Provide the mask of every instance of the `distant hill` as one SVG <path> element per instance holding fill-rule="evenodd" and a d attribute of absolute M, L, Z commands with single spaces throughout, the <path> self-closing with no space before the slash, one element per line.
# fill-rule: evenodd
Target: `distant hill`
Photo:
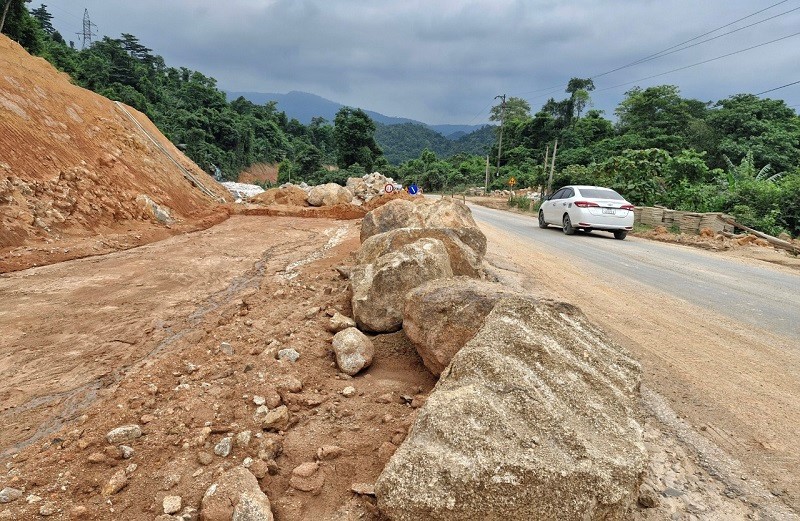
<path fill-rule="evenodd" d="M 455 140 L 450 139 L 424 125 L 415 123 L 405 123 L 394 125 L 377 124 L 375 137 L 376 141 L 381 147 L 387 160 L 392 164 L 399 164 L 407 160 L 419 157 L 420 153 L 426 148 L 434 152 L 439 157 L 448 157 L 460 153 L 466 153 L 482 155 L 486 153 L 493 143 L 495 138 L 494 127 L 487 125 L 473 132 L 466 134 Z"/>
<path fill-rule="evenodd" d="M 297 91 L 292 91 L 286 94 L 270 93 L 242 92 L 226 92 L 229 101 L 241 96 L 258 105 L 262 105 L 270 101 L 276 101 L 278 110 L 285 112 L 288 117 L 296 119 L 305 125 L 309 124 L 314 117 L 322 117 L 332 123 L 337 112 L 344 105 L 313 94 Z M 483 125 L 433 125 L 407 118 L 387 116 L 378 112 L 362 109 L 377 123 L 388 125 L 394 125 L 411 123 L 427 127 L 450 139 L 456 139 L 461 136 L 480 129 Z"/>

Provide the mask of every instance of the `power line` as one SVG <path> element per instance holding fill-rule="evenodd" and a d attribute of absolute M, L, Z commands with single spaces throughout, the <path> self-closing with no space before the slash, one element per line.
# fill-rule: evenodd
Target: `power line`
<path fill-rule="evenodd" d="M 685 41 L 667 48 L 663 50 L 622 66 L 591 77 L 592 79 L 601 77 L 606 75 L 656 58 L 670 51 L 708 35 L 712 34 L 720 30 L 757 15 L 765 11 L 784 3 L 789 0 L 783 0 L 765 8 L 738 19 Z M 776 16 L 781 16 L 792 11 L 789 11 Z M 771 19 L 769 18 L 763 21 Z"/>
<path fill-rule="evenodd" d="M 706 60 L 689 65 L 646 77 L 597 90 L 596 92 L 600 92 L 609 90 L 646 80 L 662 76 L 711 62 L 757 48 L 761 47 L 796 36 L 800 35 L 800 31 L 796 33 L 763 43 Z"/>
<path fill-rule="evenodd" d="M 472 124 L 473 121 L 483 114 L 486 110 L 488 108 L 492 105 L 493 101 L 490 101 L 487 105 L 470 120 L 467 124 L 468 125 Z"/>
<path fill-rule="evenodd" d="M 738 29 L 692 45 L 684 47 L 687 44 L 747 19 L 787 2 L 789 0 L 783 0 L 774 4 L 716 28 L 662 50 L 650 55 L 630 63 L 590 77 L 592 80 L 644 62 L 704 43 L 741 30 L 790 13 L 800 8 L 796 8 Z M 566 84 L 561 84 L 556 86 L 521 93 L 520 95 L 531 94 L 542 92 L 549 93 L 560 89 L 566 86 Z M 544 94 L 536 98 L 546 96 Z"/>
<path fill-rule="evenodd" d="M 786 87 L 798 84 L 800 84 L 800 80 L 790 83 L 777 87 L 760 92 L 754 95 L 758 96 L 777 90 L 782 89 Z"/>

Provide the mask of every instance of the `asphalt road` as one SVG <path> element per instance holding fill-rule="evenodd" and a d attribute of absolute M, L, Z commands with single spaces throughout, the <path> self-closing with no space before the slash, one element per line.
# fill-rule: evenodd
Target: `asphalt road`
<path fill-rule="evenodd" d="M 471 204 L 470 207 L 476 220 L 498 228 L 519 237 L 521 247 L 534 244 L 564 258 L 564 262 L 581 262 L 586 264 L 607 282 L 615 277 L 630 279 L 723 315 L 741 323 L 753 325 L 796 340 L 796 345 L 800 349 L 800 276 L 766 264 L 762 266 L 720 256 L 694 248 L 651 241 L 629 237 L 623 241 L 616 240 L 607 232 L 578 233 L 567 237 L 557 228 L 539 229 L 535 218 L 491 209 Z"/>

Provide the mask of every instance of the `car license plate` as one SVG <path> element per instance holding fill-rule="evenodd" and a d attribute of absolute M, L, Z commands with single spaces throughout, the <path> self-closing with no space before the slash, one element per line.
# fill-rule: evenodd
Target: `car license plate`
<path fill-rule="evenodd" d="M 615 209 L 611 208 L 603 208 L 602 211 L 603 214 L 606 214 L 615 215 L 616 211 Z"/>

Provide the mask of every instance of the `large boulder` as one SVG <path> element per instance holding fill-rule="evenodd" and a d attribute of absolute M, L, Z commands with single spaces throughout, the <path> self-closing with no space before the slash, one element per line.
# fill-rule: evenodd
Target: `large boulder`
<path fill-rule="evenodd" d="M 441 240 L 429 238 L 423 238 L 382 256 L 373 263 L 358 265 L 353 269 L 350 276 L 353 316 L 359 328 L 366 331 L 379 332 L 393 332 L 401 328 L 403 317 L 404 297 L 408 291 L 427 281 L 439 278 L 452 277 L 453 273 L 447 251 Z"/>
<path fill-rule="evenodd" d="M 323 185 L 315 186 L 309 190 L 307 198 L 308 203 L 313 206 L 333 206 L 333 205 L 349 203 L 353 200 L 353 194 L 346 188 L 335 183 L 329 183 Z"/>
<path fill-rule="evenodd" d="M 363 219 L 360 237 L 362 244 L 371 236 L 399 228 L 452 228 L 458 237 L 482 258 L 486 252 L 486 238 L 478 228 L 468 207 L 460 202 L 449 199 L 428 200 L 420 198 L 412 202 L 400 199 L 391 201 L 367 213 Z"/>
<path fill-rule="evenodd" d="M 270 502 L 267 496 L 261 491 L 256 477 L 247 469 L 243 467 L 234 467 L 220 476 L 206 491 L 201 502 L 200 521 L 273 521 Z"/>
<path fill-rule="evenodd" d="M 371 236 L 375 235 L 399 228 L 421 228 L 425 225 L 422 215 L 416 212 L 416 207 L 417 203 L 411 201 L 400 199 L 389 201 L 389 202 L 367 213 L 363 219 L 360 237 L 362 243 Z"/>
<path fill-rule="evenodd" d="M 306 191 L 299 187 L 294 185 L 289 185 L 277 188 L 272 188 L 252 198 L 250 201 L 265 205 L 307 206 L 308 206 L 306 199 L 307 195 Z"/>
<path fill-rule="evenodd" d="M 455 230 L 447 228 L 399 228 L 372 236 L 365 240 L 357 253 L 356 264 L 365 264 L 373 262 L 383 255 L 422 238 L 434 238 L 442 241 L 449 256 L 452 269 L 454 275 L 462 275 L 475 278 L 481 278 L 485 276 L 483 268 L 482 256 L 466 245 L 459 237 Z"/>
<path fill-rule="evenodd" d="M 439 279 L 428 282 L 412 290 L 406 295 L 404 308 L 403 331 L 415 346 L 425 365 L 432 373 L 438 376 L 447 366 L 453 357 L 483 326 L 485 319 L 500 299 L 511 296 L 522 296 L 517 292 L 499 284 L 465 277 L 457 277 L 449 279 Z"/>
<path fill-rule="evenodd" d="M 378 478 L 375 488 L 380 510 L 394 521 L 482 519 L 487 520 L 555 519 L 564 520 L 629 520 L 646 461 L 638 398 L 641 373 L 639 364 L 570 306 L 510 297 L 499 301 L 476 336 L 458 352 L 421 409 L 411 431 Z"/>

